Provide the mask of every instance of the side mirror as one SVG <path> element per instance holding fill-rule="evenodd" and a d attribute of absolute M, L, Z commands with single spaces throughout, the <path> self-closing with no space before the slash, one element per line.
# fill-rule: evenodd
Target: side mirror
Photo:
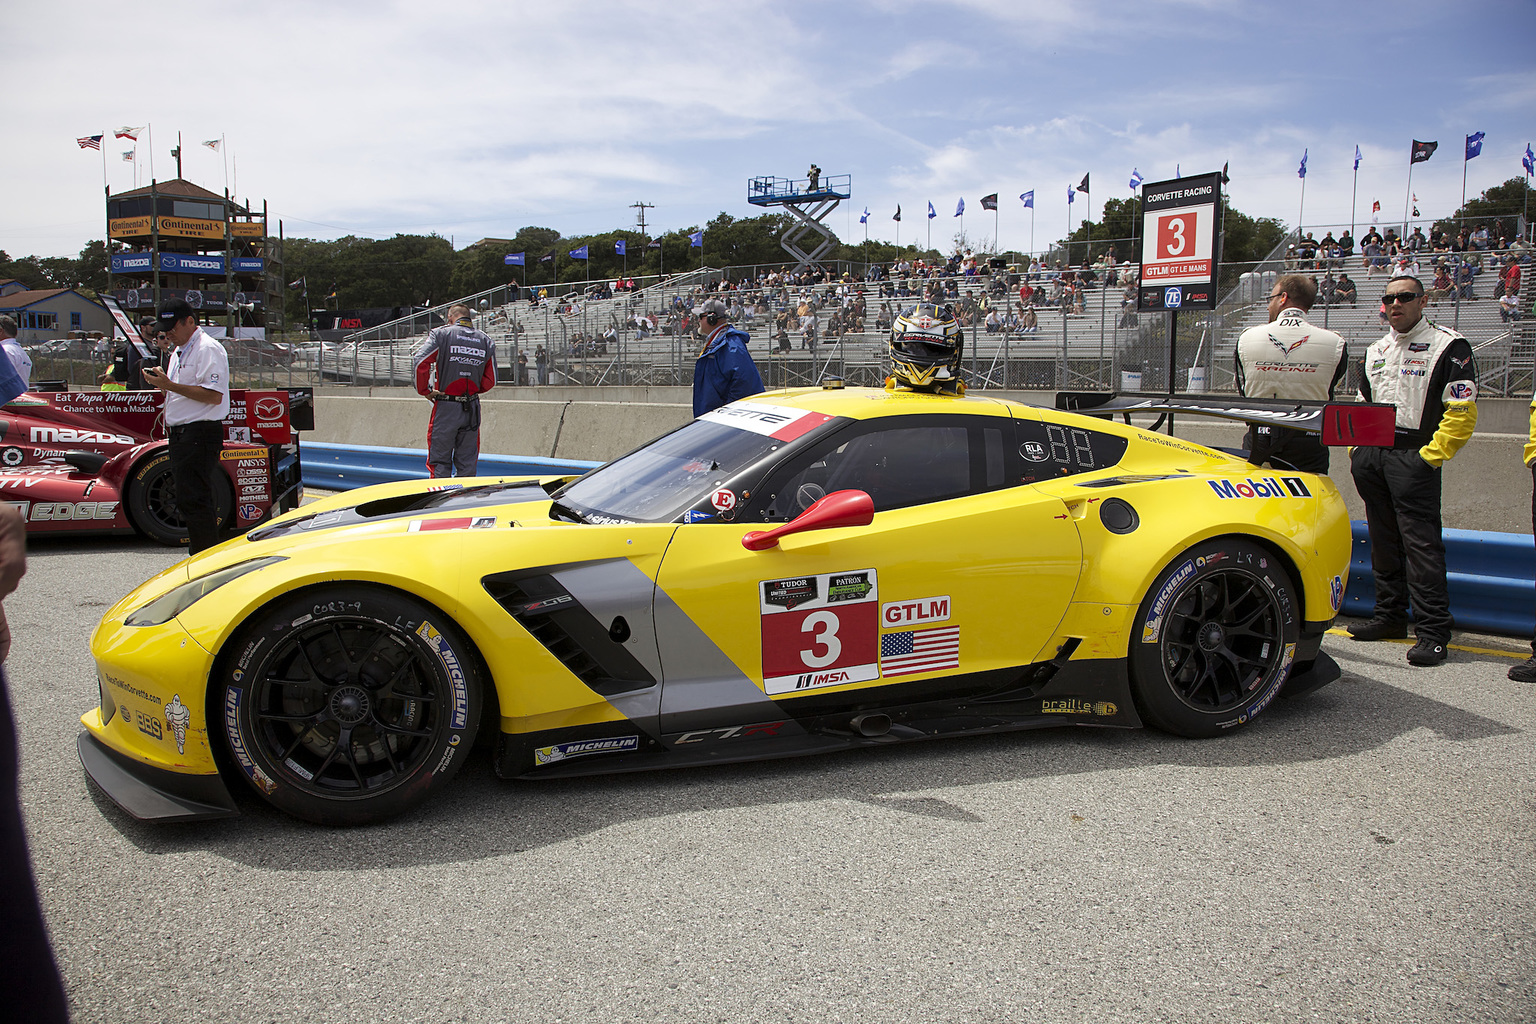
<path fill-rule="evenodd" d="M 1327 404 L 1323 410 L 1321 435 L 1324 446 L 1390 446 L 1394 443 L 1396 412 L 1395 406 L 1379 403 Z"/>
<path fill-rule="evenodd" d="M 843 490 L 825 496 L 814 503 L 793 520 L 771 530 L 750 532 L 742 538 L 743 548 L 755 551 L 776 547 L 781 537 L 803 532 L 834 528 L 869 525 L 874 517 L 873 501 L 866 492 L 855 490 Z"/>

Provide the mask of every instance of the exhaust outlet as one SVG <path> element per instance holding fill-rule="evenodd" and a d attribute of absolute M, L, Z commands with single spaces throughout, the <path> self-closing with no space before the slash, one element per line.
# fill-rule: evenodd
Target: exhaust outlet
<path fill-rule="evenodd" d="M 850 727 L 855 734 L 872 739 L 889 733 L 892 724 L 889 716 L 881 713 L 868 713 L 858 715 L 851 720 Z"/>

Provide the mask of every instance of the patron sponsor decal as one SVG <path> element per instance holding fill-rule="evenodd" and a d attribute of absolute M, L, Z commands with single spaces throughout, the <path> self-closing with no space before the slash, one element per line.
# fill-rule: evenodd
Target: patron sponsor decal
<path fill-rule="evenodd" d="M 639 746 L 639 735 L 626 736 L 565 742 L 536 749 L 534 753 L 535 765 L 546 765 L 577 757 L 599 754 L 637 751 Z"/>
<path fill-rule="evenodd" d="M 764 581 L 759 584 L 763 679 L 765 692 L 772 695 L 878 679 L 878 581 L 874 568 Z"/>

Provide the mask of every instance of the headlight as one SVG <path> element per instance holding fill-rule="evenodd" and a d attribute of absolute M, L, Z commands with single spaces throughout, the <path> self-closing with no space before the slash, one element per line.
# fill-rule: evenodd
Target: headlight
<path fill-rule="evenodd" d="M 129 626 L 149 626 L 162 624 L 177 616 L 203 597 L 222 586 L 248 573 L 286 559 L 286 555 L 262 557 L 234 565 L 181 585 L 128 615 L 123 624 Z"/>

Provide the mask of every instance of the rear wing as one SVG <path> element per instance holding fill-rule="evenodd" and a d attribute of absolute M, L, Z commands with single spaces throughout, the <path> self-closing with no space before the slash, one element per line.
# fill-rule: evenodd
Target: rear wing
<path fill-rule="evenodd" d="M 1124 413 L 1128 423 L 1130 413 L 1162 414 L 1186 413 L 1320 434 L 1324 446 L 1392 446 L 1394 438 L 1396 411 L 1393 405 L 1378 403 L 1341 403 L 1234 397 L 1217 398 L 1174 393 L 1126 395 L 1110 392 L 1057 392 L 1055 405 L 1058 409 L 1105 417 Z"/>

